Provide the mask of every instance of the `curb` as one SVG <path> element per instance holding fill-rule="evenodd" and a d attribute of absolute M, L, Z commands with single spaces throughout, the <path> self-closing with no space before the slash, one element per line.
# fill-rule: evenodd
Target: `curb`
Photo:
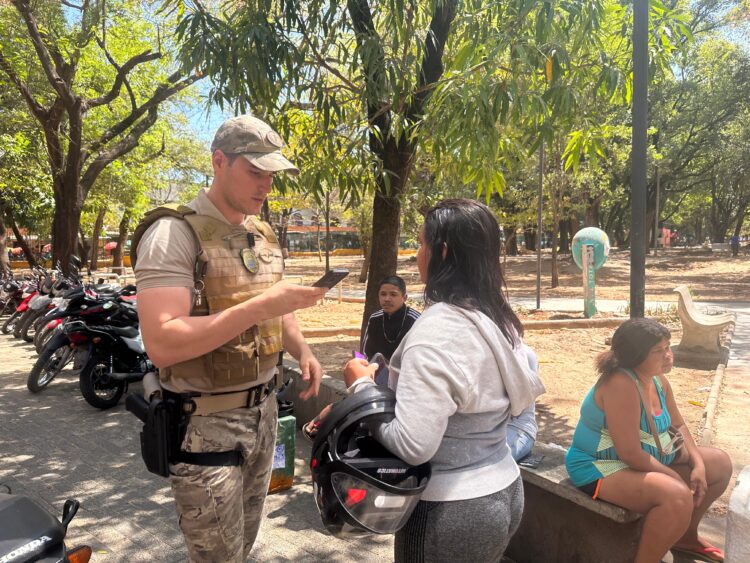
<path fill-rule="evenodd" d="M 726 368 L 725 364 L 718 364 L 709 396 L 703 415 L 704 419 L 704 424 L 698 441 L 701 446 L 710 446 L 714 435 L 714 426 L 716 411 L 718 406 L 720 390 L 722 386 L 724 373 Z"/>
<path fill-rule="evenodd" d="M 577 328 L 581 329 L 590 328 L 610 328 L 619 326 L 629 318 L 627 317 L 616 317 L 612 318 L 574 319 L 557 320 L 521 321 L 525 330 L 535 330 L 569 328 Z M 347 327 L 336 327 L 304 328 L 300 329 L 305 337 L 322 337 L 335 336 L 340 334 L 350 336 L 355 336 L 359 337 L 361 333 L 360 327 L 354 326 Z"/>
<path fill-rule="evenodd" d="M 714 426 L 724 374 L 726 369 L 726 364 L 722 363 L 717 365 L 711 389 L 703 415 L 704 423 L 698 441 L 701 446 L 710 446 L 714 436 Z M 729 329 L 725 345 L 731 351 L 731 344 L 736 324 Z"/>

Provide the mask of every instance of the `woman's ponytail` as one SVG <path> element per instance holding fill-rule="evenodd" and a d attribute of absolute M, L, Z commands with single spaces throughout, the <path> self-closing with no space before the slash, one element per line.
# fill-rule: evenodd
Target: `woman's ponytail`
<path fill-rule="evenodd" d="M 609 349 L 598 354 L 595 360 L 595 367 L 600 379 L 597 383 L 601 382 L 611 375 L 620 367 L 613 349 Z"/>

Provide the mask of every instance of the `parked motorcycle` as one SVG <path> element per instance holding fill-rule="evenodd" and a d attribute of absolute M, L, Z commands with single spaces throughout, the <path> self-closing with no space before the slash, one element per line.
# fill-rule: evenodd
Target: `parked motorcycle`
<path fill-rule="evenodd" d="M 10 315 L 15 312 L 16 308 L 20 303 L 22 299 L 21 282 L 9 276 L 0 280 L 0 316 Z"/>
<path fill-rule="evenodd" d="M 67 500 L 64 505 L 61 521 L 44 508 L 27 496 L 10 494 L 9 489 L 7 493 L 0 493 L 0 563 L 23 563 L 32 562 L 55 563 L 88 563 L 92 553 L 91 547 L 84 545 L 68 550 L 64 542 L 69 524 L 75 516 L 80 505 L 77 500 Z"/>
<path fill-rule="evenodd" d="M 135 286 L 115 290 L 112 286 L 97 285 L 77 290 L 71 290 L 68 297 L 57 309 L 46 316 L 47 326 L 59 320 L 64 321 L 54 328 L 27 379 L 27 387 L 32 392 L 38 392 L 45 388 L 70 362 L 74 361 L 73 370 L 83 377 L 81 385 L 84 396 L 96 408 L 109 408 L 119 401 L 119 397 L 108 383 L 102 392 L 99 373 L 93 365 L 86 376 L 83 372 L 94 350 L 98 350 L 103 339 L 106 346 L 110 339 L 98 335 L 90 336 L 90 331 L 102 326 L 107 330 L 125 329 L 124 338 L 139 338 L 136 306 L 128 301 L 135 295 Z M 123 384 L 121 394 L 129 378 L 120 376 Z M 127 353 L 124 362 L 118 362 L 129 366 L 129 357 Z M 133 380 L 143 378 L 135 374 Z"/>
<path fill-rule="evenodd" d="M 28 282 L 22 285 L 20 289 L 21 293 L 19 302 L 12 314 L 6 319 L 0 328 L 0 332 L 7 334 L 15 331 L 15 329 L 23 314 L 28 308 L 28 303 L 37 293 L 38 285 L 36 280 L 29 280 Z"/>
<path fill-rule="evenodd" d="M 69 280 L 61 275 L 54 283 L 48 292 L 46 286 L 40 287 L 40 294 L 28 304 L 30 311 L 27 318 L 23 322 L 19 322 L 20 327 L 19 332 L 20 338 L 27 342 L 32 342 L 35 332 L 40 326 L 43 319 L 50 309 L 55 309 L 62 301 L 61 295 L 77 283 L 77 280 Z"/>
<path fill-rule="evenodd" d="M 69 333 L 69 338 L 79 346 L 90 342 L 90 353 L 87 361 L 81 369 L 79 377 L 80 390 L 85 400 L 95 408 L 106 409 L 113 407 L 118 403 L 130 382 L 142 380 L 145 374 L 155 369 L 147 355 L 137 325 L 119 327 L 111 325 L 88 326 L 80 321 L 74 321 L 65 325 L 65 331 Z"/>

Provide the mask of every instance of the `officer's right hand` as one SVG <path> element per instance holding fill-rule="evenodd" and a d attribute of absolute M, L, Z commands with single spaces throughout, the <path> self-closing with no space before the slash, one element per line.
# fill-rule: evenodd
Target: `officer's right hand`
<path fill-rule="evenodd" d="M 309 307 L 315 304 L 323 298 L 327 292 L 329 288 L 306 286 L 291 284 L 282 280 L 274 285 L 263 293 L 261 297 L 264 313 L 264 317 L 268 318 L 279 317 L 295 311 L 301 309 Z"/>

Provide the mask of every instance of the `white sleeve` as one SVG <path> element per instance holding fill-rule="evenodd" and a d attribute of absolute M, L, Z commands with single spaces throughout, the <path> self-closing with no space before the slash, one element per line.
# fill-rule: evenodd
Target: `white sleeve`
<path fill-rule="evenodd" d="M 396 415 L 394 420 L 375 429 L 376 438 L 392 452 L 408 463 L 418 465 L 431 459 L 439 448 L 450 417 L 466 402 L 469 385 L 468 380 L 459 367 L 445 351 L 430 346 L 418 345 L 404 350 L 396 395 Z"/>

